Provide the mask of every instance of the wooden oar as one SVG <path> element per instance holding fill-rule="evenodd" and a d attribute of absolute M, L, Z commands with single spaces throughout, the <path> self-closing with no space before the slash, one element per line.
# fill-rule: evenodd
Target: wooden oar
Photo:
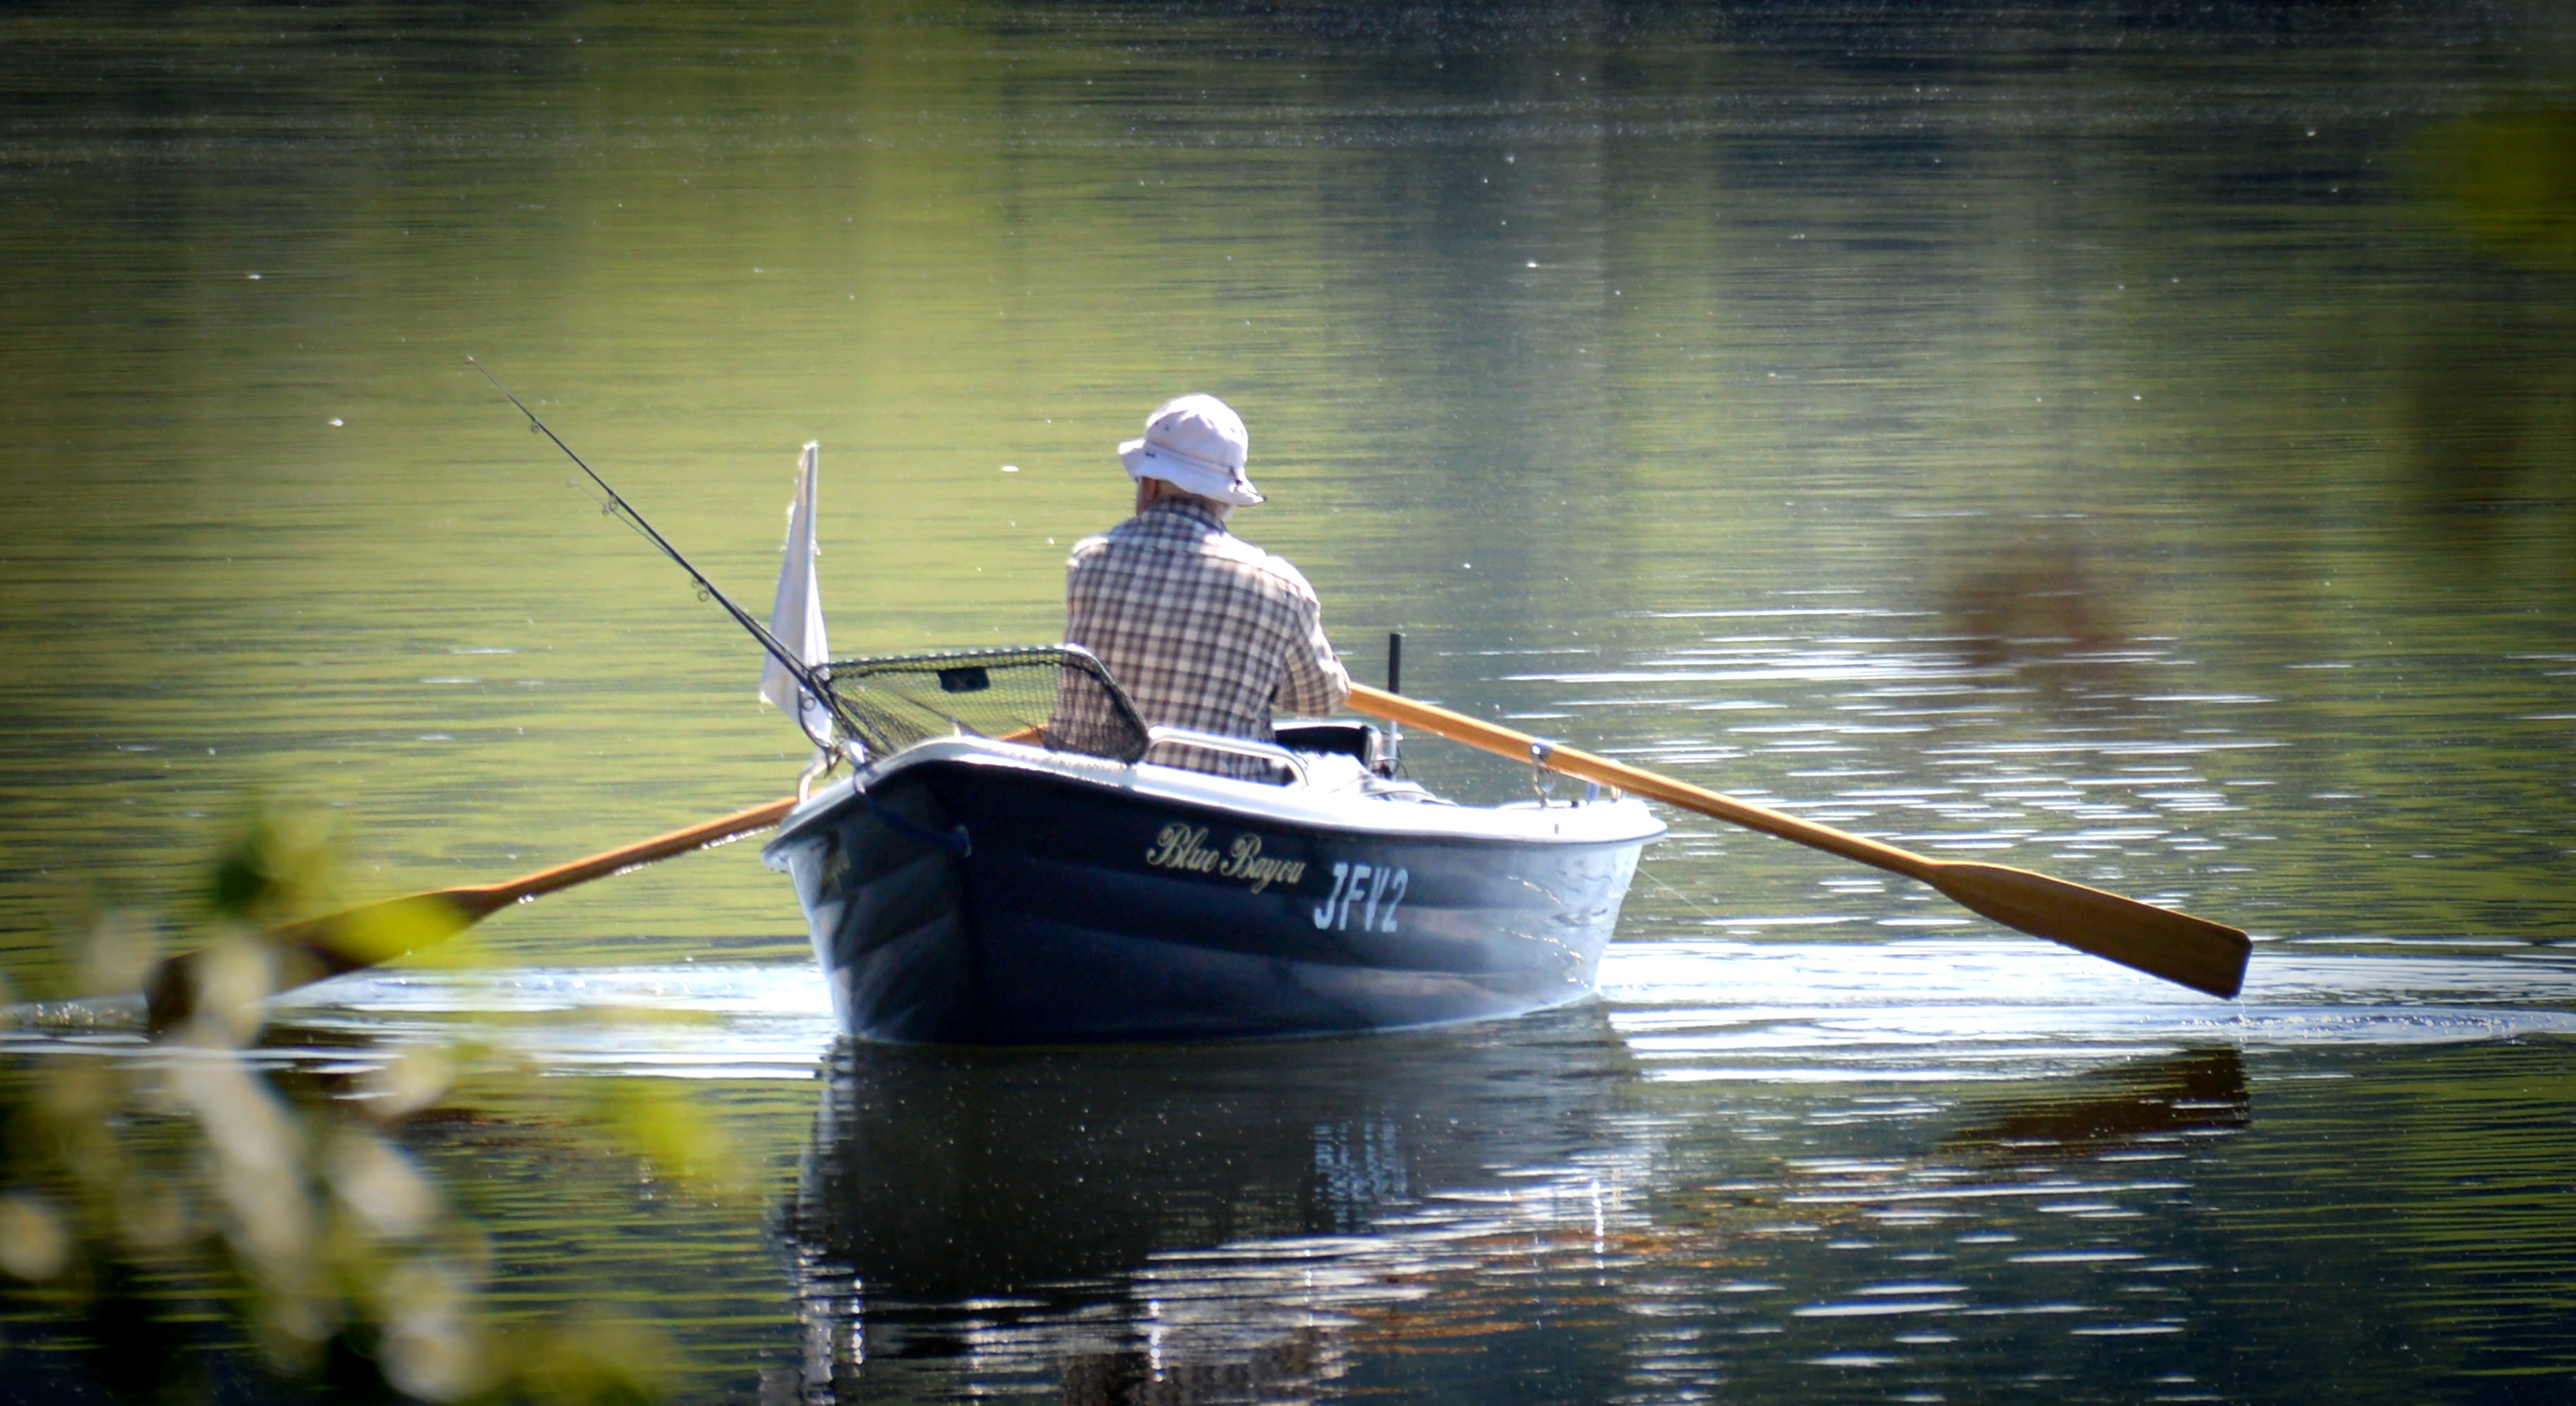
<path fill-rule="evenodd" d="M 269 934 L 281 958 L 274 988 L 281 990 L 377 964 L 451 936 L 505 907 L 778 824 L 798 802 L 789 797 L 624 847 L 492 885 L 454 887 L 387 900 L 287 925 Z M 168 957 L 156 965 L 144 984 L 150 1027 L 157 1031 L 186 1019 L 193 1010 L 205 949 Z"/>
<path fill-rule="evenodd" d="M 1348 705 L 1360 712 L 1416 727 L 1462 743 L 1685 808 L 1922 881 L 1964 906 L 1996 921 L 2224 999 L 2239 992 L 2251 944 L 2243 930 L 2037 873 L 1993 864 L 1935 859 L 1798 818 L 1653 773 L 1363 685 L 1354 685 Z"/>

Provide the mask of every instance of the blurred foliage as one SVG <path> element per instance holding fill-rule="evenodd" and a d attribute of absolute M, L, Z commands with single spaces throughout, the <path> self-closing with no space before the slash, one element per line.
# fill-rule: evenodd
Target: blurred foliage
<path fill-rule="evenodd" d="M 206 896 L 213 915 L 252 923 L 273 924 L 314 912 L 336 901 L 330 880 L 335 868 L 335 835 L 308 812 L 263 803 L 252 807 L 224 844 L 209 870 Z"/>
<path fill-rule="evenodd" d="M 615 1145 L 643 1159 L 655 1175 L 702 1194 L 739 1198 L 751 1192 L 746 1166 L 727 1134 L 696 1104 L 672 1094 L 664 1081 L 638 1078 L 585 1081 L 596 1093 L 587 1100 L 587 1123 L 604 1131 Z"/>
<path fill-rule="evenodd" d="M 335 1400 L 634 1402 L 655 1400 L 671 1363 L 656 1333 L 603 1318 L 503 1325 L 486 1303 L 499 1269 L 492 1245 L 403 1141 L 406 1124 L 449 1103 L 473 1051 L 420 1042 L 388 1051 L 363 1075 L 313 1074 L 264 1054 L 257 1045 L 278 971 L 290 969 L 265 927 L 335 900 L 330 835 L 304 815 L 256 807 L 209 867 L 208 904 L 187 935 L 207 952 L 189 1022 L 125 1058 L 49 1059 L 0 1068 L 0 1305 L 67 1325 L 87 1379 L 118 1400 L 198 1398 L 232 1370 L 217 1359 L 247 1347 L 276 1387 Z M 567 1111 L 566 1125 L 593 1128 L 614 1155 L 644 1157 L 654 1176 L 723 1193 L 746 1183 L 726 1141 L 690 1103 L 651 1080 L 616 1080 Z M 128 914 L 97 915 L 68 942 L 67 967 L 81 992 L 133 991 L 158 950 L 152 926 Z"/>

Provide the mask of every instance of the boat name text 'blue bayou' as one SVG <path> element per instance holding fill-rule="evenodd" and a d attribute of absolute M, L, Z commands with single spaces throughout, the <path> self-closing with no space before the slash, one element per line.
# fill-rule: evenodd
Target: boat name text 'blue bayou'
<path fill-rule="evenodd" d="M 1150 866 L 1217 875 L 1246 882 L 1250 892 L 1260 893 L 1273 883 L 1292 888 L 1302 879 L 1306 862 L 1263 857 L 1261 837 L 1248 833 L 1236 835 L 1224 856 L 1204 847 L 1207 829 L 1175 823 L 1160 829 L 1155 846 L 1147 851 L 1146 862 Z"/>

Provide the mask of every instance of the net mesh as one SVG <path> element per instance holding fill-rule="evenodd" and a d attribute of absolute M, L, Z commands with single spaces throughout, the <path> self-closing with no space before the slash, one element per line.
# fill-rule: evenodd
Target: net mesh
<path fill-rule="evenodd" d="M 1067 750 L 1050 719 L 1079 714 L 1089 721 L 1080 751 L 1133 763 L 1148 745 L 1145 724 L 1098 658 L 1075 646 L 1042 645 L 835 661 L 826 666 L 825 682 L 872 755 L 884 756 L 929 739 L 963 734 L 1027 742 Z"/>

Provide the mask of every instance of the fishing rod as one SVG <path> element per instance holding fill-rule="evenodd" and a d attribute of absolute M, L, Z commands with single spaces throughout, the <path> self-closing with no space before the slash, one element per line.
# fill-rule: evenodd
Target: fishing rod
<path fill-rule="evenodd" d="M 733 602 L 666 539 L 628 501 L 471 354 L 467 361 L 528 419 L 532 429 L 548 438 L 606 495 L 611 512 L 636 529 L 692 578 L 702 595 L 716 602 L 761 645 L 768 655 L 788 671 L 803 692 L 828 710 L 847 739 L 865 736 L 823 676 L 793 654 L 759 621 Z"/>

